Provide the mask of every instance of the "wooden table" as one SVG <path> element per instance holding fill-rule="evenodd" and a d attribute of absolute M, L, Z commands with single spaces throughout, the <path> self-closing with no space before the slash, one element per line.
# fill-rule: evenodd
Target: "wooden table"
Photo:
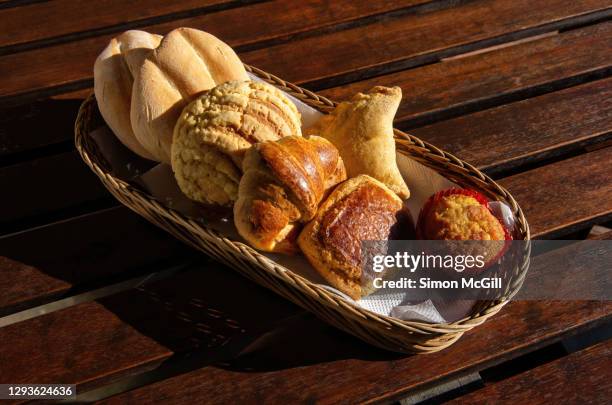
<path fill-rule="evenodd" d="M 2 0 L 0 4 L 0 183 L 2 192 L 0 262 L 0 383 L 76 383 L 80 400 L 103 400 L 113 403 L 264 403 L 313 402 L 331 403 L 444 401 L 472 402 L 609 402 L 612 394 L 610 330 L 612 303 L 588 301 L 512 302 L 496 317 L 463 336 L 453 347 L 433 355 L 408 356 L 389 353 L 367 346 L 183 245 L 118 204 L 79 159 L 73 145 L 73 124 L 80 101 L 91 91 L 93 60 L 113 35 L 134 27 L 162 34 L 180 25 L 201 28 L 218 36 L 235 48 L 244 61 L 339 101 L 374 85 L 402 86 L 404 97 L 396 125 L 482 168 L 510 190 L 523 207 L 535 238 L 585 238 L 593 225 L 609 226 L 612 210 L 612 29 L 610 0 L 520 0 L 442 1 L 410 0 L 260 1 L 208 0 L 154 1 Z M 238 305 L 227 301 L 227 291 L 245 296 Z"/>

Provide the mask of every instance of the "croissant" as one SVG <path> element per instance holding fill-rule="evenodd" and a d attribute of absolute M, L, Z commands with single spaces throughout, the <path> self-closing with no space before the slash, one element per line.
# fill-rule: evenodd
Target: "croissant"
<path fill-rule="evenodd" d="M 301 117 L 296 107 L 281 91 L 270 85 L 258 82 L 246 81 L 232 81 L 220 85 L 202 94 L 184 109 L 176 124 L 171 152 L 172 167 L 179 187 L 187 197 L 196 201 L 221 205 L 230 205 L 236 200 L 241 173 L 242 160 L 246 151 L 254 143 L 270 140 L 276 140 L 285 136 L 301 136 Z"/>
<path fill-rule="evenodd" d="M 372 274 L 365 271 L 362 254 L 362 242 L 367 241 L 386 241 L 390 239 L 404 239 L 414 232 L 409 212 L 399 197 L 382 183 L 367 175 L 361 175 L 343 182 L 335 188 L 320 206 L 317 214 L 303 229 L 298 238 L 298 245 L 308 260 L 321 276 L 333 286 L 354 299 L 358 299 L 372 291 Z"/>
<path fill-rule="evenodd" d="M 393 137 L 393 119 L 402 97 L 400 87 L 389 88 L 380 86 L 376 86 L 366 93 L 357 93 L 350 102 L 341 102 L 329 115 L 324 117 L 316 124 L 304 132 L 308 134 L 318 134 L 332 142 L 338 149 L 346 167 L 347 173 L 349 178 L 362 174 L 368 175 L 382 182 L 402 198 L 406 199 L 410 195 L 409 190 L 399 171 L 396 161 L 395 144 Z"/>
<path fill-rule="evenodd" d="M 295 241 L 301 224 L 310 220 L 315 216 L 320 202 L 328 189 L 347 178 L 345 168 L 337 150 L 331 143 L 320 137 L 314 136 L 307 138 L 293 136 L 283 138 L 277 141 L 270 141 L 257 144 L 246 153 L 243 164 L 244 175 L 240 181 L 237 200 L 234 206 L 234 221 L 240 235 L 254 247 L 261 250 L 288 253 L 294 253 L 297 249 Z"/>

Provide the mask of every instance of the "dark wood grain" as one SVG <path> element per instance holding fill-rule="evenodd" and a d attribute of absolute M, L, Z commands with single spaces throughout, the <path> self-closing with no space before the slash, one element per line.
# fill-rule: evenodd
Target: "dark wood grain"
<path fill-rule="evenodd" d="M 537 28 L 550 23 L 548 30 L 553 30 L 560 21 L 610 7 L 608 2 L 598 0 L 577 2 L 568 0 L 556 0 L 539 2 L 535 8 L 533 2 L 525 0 L 513 1 L 494 0 L 469 3 L 445 10 L 398 18 L 323 36 L 310 38 L 241 54 L 242 60 L 287 80 L 317 88 L 332 85 L 331 79 L 343 76 L 342 83 L 354 80 L 366 74 L 379 74 L 390 69 L 397 70 L 438 60 L 442 57 L 465 52 L 467 45 L 496 38 L 491 44 L 502 42 L 501 37 L 512 33 L 516 34 L 505 38 L 511 40 L 527 36 Z"/>
<path fill-rule="evenodd" d="M 612 314 L 612 304 L 596 302 L 512 302 L 498 316 L 468 334 L 448 350 L 428 356 L 407 356 L 393 354 L 376 349 L 324 324 L 268 291 L 256 286 L 229 269 L 214 264 L 197 268 L 89 303 L 50 313 L 0 329 L 0 357 L 11 361 L 0 364 L 0 379 L 17 383 L 31 381 L 73 383 L 82 391 L 155 366 L 173 354 L 193 351 L 204 365 L 214 362 L 216 366 L 206 367 L 127 394 L 116 400 L 143 402 L 165 398 L 184 401 L 208 397 L 226 403 L 256 398 L 260 401 L 279 402 L 313 400 L 354 402 L 395 397 L 410 389 L 459 373 L 480 368 L 515 356 L 556 339 L 603 322 Z M 229 291 L 241 300 L 228 299 Z M 44 348 L 59 347 L 53 352 Z"/>
<path fill-rule="evenodd" d="M 10 191 L 11 203 L 5 200 L 0 215 L 0 224 L 12 224 L 11 229 L 16 222 L 26 217 L 45 214 L 60 209 L 75 207 L 102 198 L 108 198 L 108 193 L 88 167 L 83 163 L 76 151 L 72 151 L 38 159 L 6 167 L 0 168 L 0 189 Z"/>
<path fill-rule="evenodd" d="M 394 62 L 395 70 L 415 63 L 406 61 L 428 55 L 431 61 L 452 53 L 448 49 L 457 48 L 454 53 L 466 51 L 459 46 L 495 38 L 494 43 L 502 41 L 499 37 L 521 30 L 518 34 L 506 38 L 506 40 L 527 35 L 535 28 L 548 24 L 547 29 L 584 21 L 577 16 L 591 15 L 595 19 L 602 18 L 599 12 L 610 5 L 604 0 L 590 0 L 579 2 L 567 0 L 552 0 L 533 8 L 529 1 L 490 0 L 462 5 L 452 8 L 376 21 L 371 24 L 327 34 L 322 38 L 318 36 L 240 54 L 243 60 L 297 83 L 310 83 L 335 76 L 369 70 Z M 34 95 L 41 91 L 56 92 L 75 90 L 74 86 L 86 86 L 91 84 L 91 69 L 96 56 L 111 36 L 104 36 L 0 57 L 0 75 L 11 73 L 12 80 L 0 91 L 0 99 L 5 105 L 14 95 Z M 267 15 L 254 8 L 260 4 L 251 7 L 224 11 L 188 21 L 179 21 L 147 28 L 154 32 L 166 32 L 172 28 L 182 25 L 204 28 L 233 46 L 248 45 L 258 38 L 257 32 L 267 32 L 266 37 L 287 35 L 296 31 L 278 23 L 278 16 L 283 16 L 283 9 L 266 10 Z M 286 3 L 294 18 L 304 21 L 304 11 Z M 245 15 L 249 15 L 248 24 L 243 20 Z M 525 6 L 532 10 L 525 14 Z M 20 65 L 18 71 L 12 68 Z M 234 29 L 237 24 L 241 30 Z"/>
<path fill-rule="evenodd" d="M 612 244 L 604 241 L 612 240 L 612 232 L 590 237 L 586 240 L 568 242 L 564 241 L 533 241 L 532 246 L 532 254 L 536 255 L 531 258 L 530 265 L 520 289 L 513 298 L 513 300 L 540 300 L 544 299 L 583 300 L 601 300 L 610 298 L 610 288 L 612 288 L 612 277 L 610 277 L 610 261 L 605 259 L 612 256 Z"/>
<path fill-rule="evenodd" d="M 403 100 L 396 116 L 396 124 L 404 128 L 411 128 L 444 118 L 520 98 L 574 83 L 584 77 L 604 72 L 612 67 L 609 55 L 609 44 L 612 40 L 612 23 L 605 22 L 596 25 L 561 33 L 554 36 L 489 51 L 377 77 L 322 91 L 322 94 L 335 100 L 347 99 L 357 92 L 367 90 L 375 85 L 400 86 L 403 91 Z"/>
<path fill-rule="evenodd" d="M 359 18 L 425 2 L 425 0 L 412 0 L 373 2 L 363 0 L 355 1 L 342 0 L 337 2 L 328 2 L 317 0 L 309 0 L 300 4 L 298 9 L 294 3 L 281 1 L 262 3 L 165 23 L 145 26 L 140 28 L 155 33 L 164 34 L 177 27 L 186 26 L 205 30 L 215 35 L 234 47 L 252 46 L 258 42 L 286 38 L 303 32 L 353 20 Z M 114 35 L 104 35 L 0 57 L 0 75 L 10 76 L 12 80 L 0 87 L 0 102 L 8 97 L 22 93 L 33 94 L 43 90 L 57 93 L 91 86 L 92 68 L 96 57 Z M 58 91 L 52 89 L 58 86 L 67 86 Z M 20 67 L 17 71 L 14 66 Z"/>
<path fill-rule="evenodd" d="M 154 3 L 144 0 L 133 1 L 128 4 L 115 0 L 105 0 L 96 4 L 96 8 L 88 2 L 80 2 L 76 0 L 62 0 L 10 10 L 0 10 L 0 19 L 7 27 L 7 35 L 0 42 L 0 46 L 12 45 L 75 33 L 91 36 L 105 27 L 104 32 L 125 30 L 131 27 L 150 27 L 157 20 L 176 20 L 176 26 L 188 26 L 204 22 L 196 15 L 204 12 L 211 13 L 211 7 L 237 2 L 235 0 L 169 1 Z M 287 34 L 294 34 L 309 29 L 318 29 L 330 23 L 342 23 L 356 19 L 429 2 L 431 0 L 410 0 L 369 2 L 360 0 L 351 2 L 340 0 L 332 3 L 318 0 L 308 0 L 300 2 L 299 6 L 285 2 L 272 0 L 266 5 L 257 5 L 250 8 L 244 4 L 241 8 L 245 15 L 251 14 L 255 20 L 268 13 L 274 12 L 281 13 L 278 23 L 288 30 Z M 257 35 L 272 38 L 276 36 L 273 32 L 266 33 L 258 21 L 249 20 L 250 32 L 256 35 L 254 41 L 258 40 Z M 19 25 L 26 14 L 35 27 L 30 32 L 24 32 Z M 235 13 L 229 12 L 221 18 L 235 19 Z M 57 23 L 53 25 L 43 23 L 51 19 Z M 79 18 L 70 18 L 71 14 L 76 14 Z M 304 28 L 305 23 L 312 24 Z"/>
<path fill-rule="evenodd" d="M 114 314 L 98 303 L 86 303 L 47 315 L 4 327 L 0 329 L 0 359 L 0 380 L 18 383 L 73 383 L 86 386 L 94 381 L 108 381 L 136 371 L 143 371 L 154 367 L 171 354 L 169 350 L 151 338 L 141 334 Z M 83 325 L 88 324 L 88 328 L 78 328 L 78 324 Z M 108 373 L 109 363 L 113 368 L 113 373 Z"/>
<path fill-rule="evenodd" d="M 87 89 L 79 91 L 67 93 L 12 108 L 4 109 L 0 117 L 0 162 L 6 165 L 16 161 L 35 157 L 42 152 L 34 150 L 40 148 L 48 148 L 41 153 L 49 153 L 49 149 L 64 151 L 71 149 L 74 135 L 74 123 L 80 105 L 85 97 L 91 93 L 94 89 Z"/>
<path fill-rule="evenodd" d="M 431 125 L 410 132 L 478 166 L 493 172 L 578 149 L 586 143 L 607 139 L 612 131 L 612 79 L 605 79 L 553 93 Z M 89 201 L 107 198 L 108 194 L 73 151 L 62 154 L 0 169 L 0 184 L 13 190 L 13 204 L 6 208 L 0 217 L 4 221 L 15 220 L 78 206 Z M 540 211 L 548 215 L 546 205 L 551 199 L 538 203 L 527 192 L 539 181 L 528 174 L 523 177 L 528 183 L 524 188 L 516 188 L 524 202 L 537 205 L 533 215 L 532 231 L 542 235 L 556 231 L 548 225 L 543 227 L 536 222 Z M 605 196 L 606 187 L 598 193 L 593 181 L 585 183 L 580 179 L 566 185 L 571 194 L 562 194 L 566 199 L 568 195 L 575 196 L 576 202 L 571 204 L 567 210 L 585 203 L 581 196 L 584 192 L 591 193 L 593 198 Z M 597 217 L 608 208 L 606 202 L 584 208 L 584 220 L 590 216 Z M 604 178 L 610 174 L 600 159 L 600 167 L 588 166 L 600 177 L 595 177 L 605 186 Z M 563 170 L 564 164 L 568 165 L 573 176 L 580 176 L 571 160 L 550 170 Z M 561 208 L 554 227 L 564 228 L 563 218 L 567 213 Z M 42 195 L 46 204 L 39 204 Z M 548 192 L 544 187 L 540 192 Z"/>
<path fill-rule="evenodd" d="M 255 401 L 261 403 L 359 403 L 396 399 L 408 391 L 442 379 L 473 371 L 513 357 L 598 322 L 610 318 L 612 307 L 609 303 L 581 302 L 565 302 L 552 304 L 548 302 L 511 302 L 502 312 L 482 326 L 475 328 L 449 349 L 430 355 L 406 356 L 393 356 L 362 344 L 330 327 L 324 326 L 290 330 L 249 355 L 214 367 L 206 367 L 153 384 L 118 396 L 102 403 L 117 404 L 131 402 L 146 404 L 158 402 L 161 397 L 168 403 L 187 404 L 193 398 L 212 398 L 219 403 L 230 403 Z"/>
<path fill-rule="evenodd" d="M 500 184 L 508 189 L 521 206 L 529 223 L 532 237 L 537 238 L 552 238 L 577 229 L 586 227 L 599 221 L 604 222 L 612 212 L 612 187 L 611 178 L 612 146 L 603 149 L 587 153 L 499 180 Z"/>
<path fill-rule="evenodd" d="M 453 404 L 486 404 L 490 403 L 503 404 L 529 403 L 535 405 L 539 404 L 564 403 L 597 404 L 607 403 L 612 396 L 612 369 L 610 365 L 612 361 L 612 340 L 596 345 L 528 371 L 498 383 L 492 384 L 474 392 L 449 402 Z"/>
<path fill-rule="evenodd" d="M 0 328 L 0 359 L 0 380 L 21 383 L 36 381 L 40 383 L 76 383 L 80 392 L 125 376 L 152 368 L 175 353 L 198 349 L 206 353 L 213 353 L 232 339 L 250 333 L 254 339 L 276 322 L 302 311 L 272 293 L 255 286 L 236 273 L 220 265 L 204 262 L 195 269 L 175 275 L 171 278 L 143 284 L 136 288 L 91 302 L 78 305 Z M 227 300 L 228 290 L 245 300 Z"/>
<path fill-rule="evenodd" d="M 0 10 L 0 24 L 3 28 L 3 34 L 0 40 L 0 47 L 13 46 L 18 44 L 107 27 L 117 25 L 124 25 L 119 28 L 126 29 L 132 26 L 137 26 L 136 22 L 178 12 L 189 13 L 197 13 L 199 9 L 230 2 L 232 0 L 173 0 L 153 3 L 146 0 L 138 0 L 126 2 L 119 0 L 102 0 L 94 2 L 77 0 L 56 0 L 48 2 L 37 3 L 21 7 Z M 24 29 L 24 24 L 28 24 L 28 29 Z M 53 20 L 53 24 L 48 23 Z"/>
<path fill-rule="evenodd" d="M 609 139 L 612 132 L 612 79 L 604 79 L 502 106 L 417 128 L 408 132 L 462 158 L 491 173 L 498 173 L 504 170 L 516 168 L 521 165 L 575 151 L 586 144 Z"/>
<path fill-rule="evenodd" d="M 611 79 L 606 79 L 447 121 L 413 131 L 418 136 L 439 146 L 480 167 L 495 171 L 581 147 L 585 143 L 608 138 L 612 126 Z M 18 227 L 20 219 L 42 216 L 39 222 L 44 223 L 46 215 L 61 210 L 79 209 L 84 203 L 106 199 L 113 204 L 106 191 L 74 151 L 60 154 L 0 169 L 0 185 L 6 189 L 12 189 L 12 204 L 8 205 L 0 217 L 0 222 L 12 221 L 12 228 Z M 580 179 L 566 185 L 576 198 L 576 202 L 567 209 L 586 203 L 579 196 L 586 192 L 591 193 L 593 198 L 605 196 L 606 187 L 598 195 L 593 181 L 599 181 L 606 185 L 604 180 L 609 174 L 602 163 L 599 168 L 589 167 L 600 177 L 591 177 L 592 182 L 584 182 Z M 583 208 L 583 217 L 576 222 L 587 224 L 591 218 L 598 218 L 606 214 L 608 207 L 605 201 L 600 204 Z M 540 210 L 547 215 L 546 204 L 537 204 L 532 223 L 534 233 L 541 236 L 555 231 L 549 225 L 542 227 L 537 223 Z M 555 225 L 560 229 L 566 227 L 562 220 L 568 213 L 560 209 Z M 527 174 L 521 178 L 529 179 L 524 192 L 528 194 L 534 180 Z M 571 162 L 560 164 L 561 171 L 566 163 L 575 176 L 579 176 Z M 529 195 L 521 195 L 527 203 L 534 203 Z M 521 193 L 523 189 L 518 187 L 517 192 Z"/>
<path fill-rule="evenodd" d="M 612 307 L 605 303 L 583 302 L 568 302 L 552 305 L 547 302 L 513 302 L 490 322 L 470 333 L 449 350 L 430 356 L 394 357 L 365 345 L 329 327 L 316 324 L 305 331 L 297 325 L 284 329 L 279 342 L 273 339 L 269 346 L 261 342 L 246 355 L 221 367 L 210 367 L 130 393 L 142 401 L 164 395 L 173 395 L 167 387 L 181 387 L 183 398 L 200 397 L 205 392 L 224 400 L 243 400 L 253 396 L 270 401 L 319 399 L 333 402 L 345 397 L 354 400 L 391 398 L 417 386 L 509 358 L 563 335 L 608 319 Z M 171 321 L 160 315 L 160 304 L 169 311 L 168 316 L 185 319 L 175 304 L 177 287 L 181 291 L 179 302 L 197 303 L 198 297 L 215 297 L 210 303 L 214 306 L 237 304 L 227 299 L 227 291 L 261 291 L 239 276 L 225 270 L 220 272 L 210 268 L 193 276 L 203 280 L 178 278 L 176 282 L 166 280 L 153 290 L 163 288 L 165 299 L 159 299 L 157 292 L 129 291 L 97 302 L 145 336 L 152 337 L 166 348 L 180 352 L 217 344 L 202 338 L 210 339 L 211 329 L 198 330 L 190 320 L 182 327 L 159 328 L 159 324 L 173 325 Z M 551 206 L 565 208 L 554 215 L 547 224 L 537 223 L 536 232 L 546 226 L 554 229 L 576 223 L 576 217 L 583 218 L 601 214 L 602 205 L 584 205 L 580 199 L 567 204 L 567 196 L 578 196 L 583 190 L 603 196 L 610 195 L 607 189 L 596 191 L 601 184 L 602 162 L 609 161 L 611 150 L 605 149 L 532 171 L 518 180 L 514 177 L 505 180 L 526 210 L 527 215 L 547 216 Z M 89 357 L 81 359 L 75 350 L 84 350 L 95 354 L 98 349 L 67 344 L 61 359 L 52 359 L 53 364 L 65 364 L 67 359 L 72 359 L 67 369 L 41 369 L 45 382 L 68 374 L 78 384 L 86 374 L 89 387 L 138 370 L 101 356 L 94 371 L 90 370 L 93 360 Z M 249 296 L 231 311 L 231 317 L 244 316 L 246 307 L 265 315 L 272 328 L 280 321 L 270 310 L 261 311 L 256 296 Z M 128 346 L 121 338 L 110 339 L 103 336 L 106 340 L 98 345 L 121 357 Z M 20 326 L 19 333 L 29 332 L 35 337 L 51 335 L 55 339 L 55 332 L 33 328 L 30 320 L 10 327 Z M 63 312 L 56 312 L 35 319 L 43 324 L 63 324 Z M 73 325 L 61 328 L 62 333 L 84 335 L 80 328 L 91 328 L 87 323 L 73 321 Z M 160 356 L 155 352 L 137 359 L 130 357 L 131 364 L 157 364 Z M 17 366 L 19 381 L 32 377 L 32 368 L 29 364 Z M 533 191 L 546 181 L 553 198 L 544 198 Z M 6 343 L 19 334 L 11 328 L 12 334 L 0 337 Z M 240 340 L 232 355 L 247 349 Z M 93 319 L 108 319 L 109 314 L 92 314 Z M 249 314 L 244 319 L 260 324 L 260 319 Z M 552 174 L 567 173 L 575 177 L 554 178 Z M 276 303 L 271 306 L 277 311 L 283 311 L 283 304 Z M 76 337 L 64 337 L 65 342 L 77 342 Z M 22 347 L 8 344 L 2 350 Z M 399 374 L 406 375 L 405 379 L 391 378 Z M 596 212 L 587 215 L 585 208 Z M 593 181 L 585 181 L 587 173 Z M 193 302 L 191 294 L 199 294 Z"/>
<path fill-rule="evenodd" d="M 0 255 L 11 259 L 0 259 L 0 292 L 0 314 L 11 312 L 45 302 L 74 288 L 112 278 L 125 278 L 138 273 L 155 271 L 192 259 L 195 255 L 193 251 L 126 208 L 122 207 L 101 211 L 16 234 L 0 238 Z"/>
<path fill-rule="evenodd" d="M 23 308 L 24 303 L 30 303 L 37 304 L 43 302 L 41 295 L 47 298 L 52 298 L 59 295 L 63 292 L 70 288 L 70 284 L 60 279 L 51 276 L 37 269 L 6 257 L 0 256 L 0 270 L 3 274 L 0 278 L 0 315 L 3 315 L 14 309 L 19 309 Z"/>
<path fill-rule="evenodd" d="M 602 71 L 609 64 L 607 38 L 612 35 L 612 23 L 603 23 L 594 26 L 578 29 L 549 38 L 521 44 L 459 59 L 395 73 L 356 83 L 323 91 L 322 94 L 335 99 L 344 99 L 359 91 L 365 90 L 374 85 L 401 86 L 405 96 L 396 117 L 396 124 L 402 128 L 414 126 L 417 121 L 438 120 L 447 115 L 463 113 L 471 108 L 480 109 L 493 103 L 506 102 L 512 97 L 520 98 L 533 95 L 534 90 L 547 91 L 554 90 L 554 86 L 563 86 L 574 83 L 577 79 Z M 91 90 L 81 90 L 5 110 L 5 114 L 0 119 L 0 156 L 15 159 L 26 159 L 31 156 L 27 153 L 39 147 L 66 148 L 66 142 L 72 142 L 72 124 L 82 98 Z M 446 127 L 465 124 L 470 125 L 469 120 L 489 116 L 486 112 L 483 116 L 472 116 L 464 120 L 460 119 L 433 126 L 429 129 L 417 129 L 413 132 L 427 139 L 430 135 L 434 144 L 455 146 L 448 140 Z M 600 120 L 591 115 L 597 112 L 594 104 L 586 104 L 574 112 L 571 116 L 584 109 L 588 116 L 584 120 L 586 125 L 591 124 L 594 118 L 602 125 L 608 118 L 605 109 Z M 515 131 L 514 135 L 519 135 L 520 143 L 509 137 L 508 146 L 520 146 L 525 149 L 540 137 L 524 137 Z M 563 135 L 571 130 L 566 113 L 555 116 L 564 127 Z M 588 103 L 595 98 L 583 92 L 578 95 Z M 607 99 L 596 99 L 597 105 L 605 108 L 609 104 Z M 491 150 L 487 143 L 473 145 L 476 149 Z M 529 112 L 535 101 L 526 103 L 522 113 Z M 558 106 L 565 111 L 570 107 L 570 99 Z M 583 119 L 573 120 L 579 132 Z M 556 100 L 555 94 L 541 100 L 548 102 Z M 487 168 L 495 164 L 490 159 L 482 164 Z M 553 105 L 548 114 L 553 114 L 557 106 Z M 51 120 L 55 123 L 51 126 L 44 125 Z M 465 155 L 466 159 L 471 160 L 472 156 Z M 475 127 L 482 125 L 482 120 Z"/>

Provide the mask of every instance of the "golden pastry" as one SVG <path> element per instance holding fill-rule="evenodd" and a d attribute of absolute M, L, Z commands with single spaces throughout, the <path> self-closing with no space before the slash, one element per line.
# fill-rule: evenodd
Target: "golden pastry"
<path fill-rule="evenodd" d="M 234 81 L 225 83 L 205 92 L 186 107 L 181 114 L 174 129 L 174 139 L 172 147 L 172 167 L 179 186 L 186 196 L 196 201 L 231 206 L 238 196 L 238 184 L 240 180 L 242 160 L 246 150 L 254 143 L 279 139 L 286 136 L 301 136 L 300 115 L 296 107 L 281 91 L 270 85 L 251 81 Z"/>
<path fill-rule="evenodd" d="M 378 86 L 365 93 L 359 93 L 353 97 L 351 101 L 340 103 L 329 115 L 325 116 L 316 124 L 307 130 L 305 134 L 313 134 L 322 136 L 332 142 L 338 149 L 345 164 L 349 178 L 362 174 L 366 174 L 382 182 L 404 199 L 409 198 L 409 190 L 399 171 L 396 161 L 395 143 L 393 137 L 393 119 L 402 97 L 400 87 L 389 88 Z"/>
<path fill-rule="evenodd" d="M 240 181 L 238 199 L 234 207 L 234 222 L 240 234 L 254 247 L 261 250 L 292 253 L 298 249 L 295 243 L 301 224 L 312 219 L 316 213 L 319 204 L 328 189 L 346 178 L 345 168 L 337 150 L 330 142 L 322 138 L 313 136 L 308 139 L 294 136 L 257 144 L 247 152 L 243 165 L 244 175 Z"/>
<path fill-rule="evenodd" d="M 384 241 L 401 236 L 410 224 L 408 215 L 404 208 L 402 200 L 384 184 L 367 175 L 361 175 L 339 184 L 321 205 L 315 218 L 305 226 L 298 238 L 298 245 L 312 265 L 331 285 L 354 299 L 358 299 L 370 292 L 369 281 L 363 272 L 362 253 L 362 241 Z"/>
<path fill-rule="evenodd" d="M 248 80 L 248 76 L 239 58 L 229 46 L 212 35 L 205 32 L 189 28 L 178 28 L 167 34 L 156 49 L 150 52 L 135 75 L 131 106 L 131 122 L 136 138 L 158 161 L 170 163 L 170 152 L 174 127 L 182 109 L 200 93 L 230 80 Z"/>

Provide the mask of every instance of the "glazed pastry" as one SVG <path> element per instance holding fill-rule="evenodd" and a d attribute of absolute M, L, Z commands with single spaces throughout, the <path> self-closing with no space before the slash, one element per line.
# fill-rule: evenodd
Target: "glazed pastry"
<path fill-rule="evenodd" d="M 358 299 L 370 292 L 369 280 L 363 270 L 362 241 L 385 241 L 391 239 L 401 239 L 406 227 L 409 216 L 403 205 L 403 201 L 384 184 L 367 175 L 361 175 L 339 184 L 321 205 L 315 218 L 305 226 L 298 238 L 298 244 L 310 263 L 331 285 L 354 299 Z"/>
<path fill-rule="evenodd" d="M 205 92 L 184 109 L 174 128 L 174 141 L 172 147 L 172 167 L 179 186 L 185 195 L 191 199 L 199 202 L 231 206 L 238 196 L 238 185 L 242 174 L 241 169 L 244 153 L 253 143 L 276 140 L 288 136 L 301 136 L 300 115 L 295 105 L 279 90 L 272 86 L 263 83 L 250 81 L 234 81 L 225 83 Z"/>
<path fill-rule="evenodd" d="M 135 153 L 148 159 L 153 159 L 153 155 L 144 148 L 136 138 L 131 126 L 130 115 L 131 99 L 134 76 L 150 51 L 158 46 L 163 37 L 142 31 L 134 30 L 129 30 L 112 39 L 96 60 L 94 66 L 94 91 L 99 110 L 105 121 L 122 143 Z"/>
<path fill-rule="evenodd" d="M 417 238 L 424 240 L 470 241 L 489 241 L 482 243 L 457 243 L 446 248 L 457 254 L 483 255 L 485 264 L 484 269 L 498 259 L 507 248 L 511 236 L 499 219 L 493 215 L 486 197 L 476 191 L 465 189 L 452 188 L 435 193 L 429 198 L 421 210 L 417 224 Z M 458 249 L 465 250 L 457 253 Z"/>
<path fill-rule="evenodd" d="M 407 199 L 409 195 L 409 190 L 399 171 L 396 161 L 395 143 L 393 137 L 393 119 L 402 97 L 401 91 L 399 87 L 390 88 L 378 86 L 365 93 L 358 93 L 351 101 L 340 103 L 332 112 L 306 131 L 307 134 L 319 134 L 333 143 L 339 150 L 346 167 L 348 178 L 362 174 L 366 174 L 384 183 L 403 199 Z"/>
<path fill-rule="evenodd" d="M 241 236 L 247 240 L 251 246 L 261 250 L 291 253 L 297 251 L 296 240 L 297 234 L 302 224 L 312 219 L 316 214 L 319 204 L 329 189 L 346 178 L 345 168 L 337 150 L 328 140 L 314 136 L 307 138 L 294 136 L 283 138 L 279 140 L 260 143 L 249 149 L 244 159 L 243 167 L 244 175 L 240 181 L 238 199 L 234 207 L 234 222 Z"/>
<path fill-rule="evenodd" d="M 137 139 L 158 161 L 170 163 L 170 152 L 174 127 L 182 109 L 200 93 L 230 80 L 249 80 L 245 70 L 238 57 L 229 46 L 212 35 L 202 31 L 188 28 L 178 28 L 167 34 L 156 49 L 149 53 L 135 75 L 131 106 L 131 123 Z"/>

